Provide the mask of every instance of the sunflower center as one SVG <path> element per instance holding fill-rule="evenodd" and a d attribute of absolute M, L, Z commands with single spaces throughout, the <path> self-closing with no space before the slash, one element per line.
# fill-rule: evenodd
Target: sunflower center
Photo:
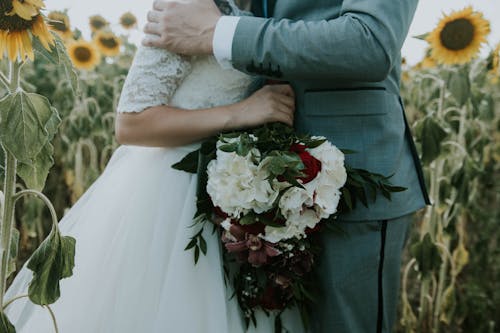
<path fill-rule="evenodd" d="M 112 49 L 116 48 L 119 45 L 115 38 L 111 37 L 102 37 L 99 39 L 101 44 L 107 48 Z"/>
<path fill-rule="evenodd" d="M 134 17 L 124 17 L 122 20 L 122 24 L 127 27 L 132 26 L 136 24 L 136 21 Z"/>
<path fill-rule="evenodd" d="M 463 18 L 459 18 L 446 24 L 440 34 L 440 38 L 443 46 L 450 50 L 456 51 L 464 49 L 470 45 L 474 38 L 475 28 L 473 24 L 467 19 Z"/>
<path fill-rule="evenodd" d="M 95 19 L 91 21 L 91 25 L 96 29 L 99 30 L 106 26 L 107 24 L 108 23 L 99 19 Z"/>
<path fill-rule="evenodd" d="M 0 3 L 0 30 L 9 31 L 20 31 L 30 29 L 33 25 L 38 15 L 34 17 L 29 21 L 23 19 L 17 15 L 6 15 L 13 10 L 12 1 L 6 1 L 2 0 Z"/>
<path fill-rule="evenodd" d="M 80 47 L 76 47 L 74 51 L 74 56 L 78 61 L 82 62 L 86 62 L 90 61 L 92 57 L 92 53 L 91 52 L 87 47 L 79 46 Z"/>

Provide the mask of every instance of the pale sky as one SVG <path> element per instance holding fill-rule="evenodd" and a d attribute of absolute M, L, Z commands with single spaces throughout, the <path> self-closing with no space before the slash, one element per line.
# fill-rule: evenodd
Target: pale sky
<path fill-rule="evenodd" d="M 145 17 L 152 4 L 153 0 L 87 0 L 83 1 L 65 0 L 46 0 L 45 2 L 49 10 L 68 8 L 72 24 L 87 32 L 88 20 L 89 15 L 98 14 L 102 15 L 109 21 L 116 24 L 121 14 L 127 11 L 132 11 L 139 18 L 139 26 L 141 30 L 145 22 Z M 420 0 L 419 6 L 409 36 L 419 35 L 430 31 L 434 28 L 443 12 L 448 13 L 452 10 L 456 10 L 461 9 L 468 5 L 473 5 L 474 8 L 483 12 L 486 18 L 490 20 L 492 29 L 489 40 L 492 47 L 500 41 L 500 0 Z M 409 37 L 407 40 L 403 49 L 403 54 L 412 65 L 417 62 L 422 58 L 426 44 L 425 42 Z M 138 30 L 131 34 L 132 41 L 140 41 L 142 33 Z M 490 49 L 486 47 L 482 52 L 486 52 Z M 119 27 L 116 27 L 117 32 L 120 32 Z M 306 1 L 315 1 L 313 0 L 303 0 Z"/>

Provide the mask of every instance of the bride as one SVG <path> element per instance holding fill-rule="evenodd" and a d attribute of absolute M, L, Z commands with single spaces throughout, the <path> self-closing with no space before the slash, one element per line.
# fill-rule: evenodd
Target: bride
<path fill-rule="evenodd" d="M 199 141 L 220 132 L 254 126 L 277 121 L 293 125 L 294 101 L 292 87 L 285 85 L 267 86 L 249 95 L 254 79 L 234 70 L 222 70 L 213 57 L 194 57 L 189 59 L 157 49 L 142 47 L 137 54 L 123 89 L 116 124 L 116 138 L 122 145 L 117 149 L 104 172 L 60 222 L 61 232 L 77 238 L 74 276 L 61 281 L 61 297 L 52 307 L 61 333 L 130 333 L 135 332 L 232 333 L 246 332 L 238 306 L 224 282 L 219 243 L 216 235 L 207 234 L 208 254 L 195 265 L 191 253 L 183 251 L 193 232 L 190 227 L 195 210 L 196 177 L 170 168 L 187 153 L 197 148 Z M 46 310 L 23 298 L 9 306 L 6 313 L 19 332 L 32 333 L 54 332 L 53 324 Z M 32 275 L 25 265 L 6 294 L 7 299 L 26 293 Z M 260 313 L 258 328 L 250 327 L 249 331 L 274 332 L 273 320 Z M 298 316 L 291 313 L 284 320 L 286 328 L 302 331 Z M 225 9 L 236 15 L 240 12 L 231 1 Z"/>

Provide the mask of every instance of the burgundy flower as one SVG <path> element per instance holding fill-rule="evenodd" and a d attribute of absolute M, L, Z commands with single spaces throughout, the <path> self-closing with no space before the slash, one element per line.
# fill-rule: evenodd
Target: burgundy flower
<path fill-rule="evenodd" d="M 277 287 L 270 285 L 264 290 L 264 291 L 262 295 L 260 303 L 263 308 L 267 310 L 281 310 L 285 308 L 286 304 L 282 299 L 283 298 L 280 291 Z"/>
<path fill-rule="evenodd" d="M 302 144 L 293 144 L 289 150 L 298 154 L 302 161 L 305 167 L 302 171 L 305 176 L 297 178 L 306 184 L 315 179 L 318 174 L 321 170 L 322 166 L 321 161 L 320 161 L 314 157 L 306 150 L 306 146 Z"/>
<path fill-rule="evenodd" d="M 214 206 L 213 210 L 215 215 L 220 218 L 225 219 L 229 217 L 229 215 L 223 211 L 220 207 L 216 206 Z"/>
<path fill-rule="evenodd" d="M 240 253 L 248 251 L 248 255 L 245 259 L 254 267 L 258 267 L 267 263 L 269 257 L 275 257 L 281 254 L 271 243 L 261 239 L 256 235 L 245 231 L 242 225 L 233 224 L 230 228 L 229 232 L 230 236 L 225 234 L 222 239 L 228 252 L 233 253 Z"/>
<path fill-rule="evenodd" d="M 291 283 L 291 279 L 283 275 L 277 275 L 274 280 L 275 284 L 281 287 L 281 288 L 286 289 L 290 287 Z"/>

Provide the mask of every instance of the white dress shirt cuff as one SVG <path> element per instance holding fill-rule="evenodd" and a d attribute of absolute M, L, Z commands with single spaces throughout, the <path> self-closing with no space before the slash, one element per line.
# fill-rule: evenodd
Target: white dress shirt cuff
<path fill-rule="evenodd" d="M 213 51 L 214 55 L 221 67 L 228 69 L 233 68 L 232 63 L 232 44 L 233 40 L 236 30 L 237 25 L 240 19 L 239 17 L 231 16 L 222 16 L 218 21 L 214 32 L 213 45 Z"/>

